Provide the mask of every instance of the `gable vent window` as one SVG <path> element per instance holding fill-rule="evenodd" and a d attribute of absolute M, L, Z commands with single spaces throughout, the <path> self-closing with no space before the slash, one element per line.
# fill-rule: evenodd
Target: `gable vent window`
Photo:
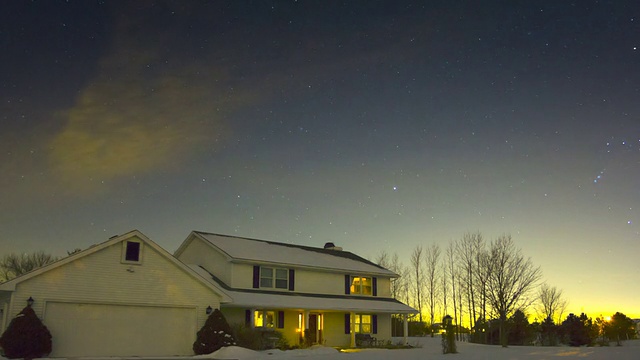
<path fill-rule="evenodd" d="M 139 264 L 141 261 L 141 256 L 142 246 L 141 242 L 135 241 L 124 241 L 123 244 L 123 254 L 122 261 L 125 263 L 134 263 Z"/>

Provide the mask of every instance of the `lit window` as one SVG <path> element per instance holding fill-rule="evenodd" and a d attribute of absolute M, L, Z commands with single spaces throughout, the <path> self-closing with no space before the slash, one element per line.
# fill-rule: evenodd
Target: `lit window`
<path fill-rule="evenodd" d="M 371 333 L 372 331 L 372 316 L 367 314 L 356 314 L 355 317 L 354 329 L 355 333 Z"/>
<path fill-rule="evenodd" d="M 261 328 L 275 328 L 276 324 L 275 323 L 275 311 L 269 311 L 259 310 L 254 312 L 254 323 L 256 328 L 260 327 Z"/>
<path fill-rule="evenodd" d="M 260 267 L 260 287 L 265 288 L 288 289 L 288 269 L 278 268 Z"/>
<path fill-rule="evenodd" d="M 368 295 L 372 295 L 372 288 L 373 290 L 372 281 L 372 277 L 362 277 L 354 276 L 351 283 L 350 292 L 352 294 Z"/>

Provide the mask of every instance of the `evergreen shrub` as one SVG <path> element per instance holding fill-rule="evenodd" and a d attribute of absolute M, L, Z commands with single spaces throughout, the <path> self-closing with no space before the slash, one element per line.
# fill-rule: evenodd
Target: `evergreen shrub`
<path fill-rule="evenodd" d="M 48 329 L 36 315 L 33 309 L 28 305 L 13 319 L 6 330 L 0 338 L 0 346 L 4 352 L 4 356 L 11 359 L 18 358 L 23 358 L 27 360 L 46 356 L 52 351 L 52 337 Z"/>
<path fill-rule="evenodd" d="M 193 350 L 196 355 L 200 355 L 209 354 L 223 347 L 236 345 L 236 342 L 230 327 L 224 316 L 219 309 L 215 309 L 209 316 L 203 327 L 198 331 L 196 340 L 193 345 Z"/>

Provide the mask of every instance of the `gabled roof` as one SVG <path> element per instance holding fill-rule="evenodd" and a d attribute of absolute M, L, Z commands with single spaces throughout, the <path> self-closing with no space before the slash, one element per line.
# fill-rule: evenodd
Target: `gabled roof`
<path fill-rule="evenodd" d="M 136 229 L 122 235 L 111 237 L 106 241 L 92 246 L 86 249 L 70 255 L 59 260 L 0 284 L 0 291 L 14 291 L 17 284 L 44 273 L 99 251 L 112 245 L 134 237 L 142 241 L 148 246 L 152 248 L 183 271 L 208 287 L 216 293 L 221 296 L 221 302 L 229 302 L 231 299 L 222 288 L 208 280 L 180 261 Z"/>
<path fill-rule="evenodd" d="M 178 257 L 196 236 L 212 246 L 228 257 L 229 261 L 269 264 L 278 264 L 327 270 L 334 271 L 381 275 L 391 277 L 398 277 L 397 274 L 357 255 L 347 251 L 328 249 L 277 242 L 197 231 L 193 231 L 190 235 L 176 251 L 174 256 Z"/>

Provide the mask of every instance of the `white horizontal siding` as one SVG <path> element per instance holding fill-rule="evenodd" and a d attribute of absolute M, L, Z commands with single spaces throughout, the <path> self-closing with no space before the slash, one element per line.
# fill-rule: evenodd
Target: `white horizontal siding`
<path fill-rule="evenodd" d="M 204 268 L 208 271 L 213 274 L 226 284 L 232 286 L 232 281 L 231 276 L 232 268 L 225 255 L 214 249 L 211 245 L 206 243 L 201 239 L 197 237 L 194 237 L 178 257 L 179 260 L 186 264 L 195 264 Z"/>
<path fill-rule="evenodd" d="M 345 294 L 345 274 L 321 271 L 314 271 L 310 269 L 295 269 L 295 278 L 294 291 L 300 293 L 318 294 L 341 295 Z M 232 263 L 233 280 L 230 285 L 235 288 L 244 289 L 251 289 L 253 286 L 253 266 L 245 263 Z M 377 297 L 390 297 L 390 279 L 383 277 L 377 277 Z M 353 273 L 352 275 L 361 275 L 370 276 L 370 275 L 359 273 Z M 283 263 L 282 267 L 287 267 Z"/>
<path fill-rule="evenodd" d="M 327 294 L 338 295 L 344 295 L 344 288 L 345 278 L 344 274 L 340 274 L 314 271 L 306 269 L 298 269 L 295 273 L 295 291 L 305 293 Z"/>
<path fill-rule="evenodd" d="M 248 289 L 253 288 L 253 265 L 242 263 L 234 263 L 229 266 L 233 274 L 232 281 L 230 285 L 235 288 L 243 288 Z"/>
<path fill-rule="evenodd" d="M 9 310 L 10 317 L 15 316 L 26 304 L 26 300 L 31 296 L 35 300 L 33 308 L 40 317 L 47 317 L 43 312 L 45 301 L 55 301 L 170 306 L 186 306 L 198 308 L 198 329 L 202 326 L 206 319 L 205 307 L 219 308 L 219 297 L 204 285 L 150 246 L 144 245 L 141 265 L 121 264 L 122 243 L 119 242 L 98 251 L 19 283 L 14 293 L 14 300 Z"/>

